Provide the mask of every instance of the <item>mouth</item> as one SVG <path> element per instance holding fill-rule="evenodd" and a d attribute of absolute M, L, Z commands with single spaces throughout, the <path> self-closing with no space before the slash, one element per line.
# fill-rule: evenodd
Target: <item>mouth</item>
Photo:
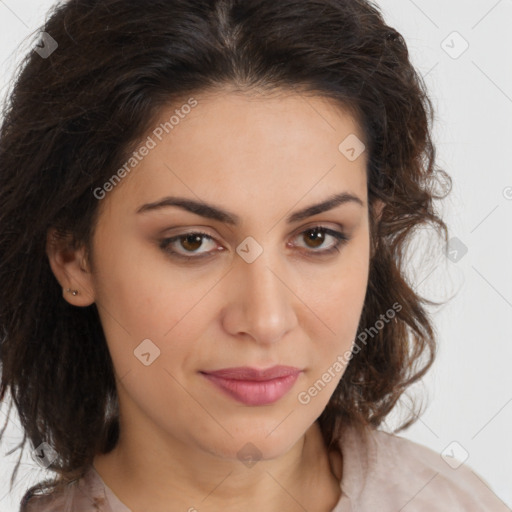
<path fill-rule="evenodd" d="M 290 391 L 302 371 L 299 368 L 287 366 L 276 366 L 271 368 L 260 370 L 248 367 L 227 368 L 220 370 L 208 372 L 199 372 L 203 375 L 218 389 L 228 396 L 244 404 L 253 406 L 270 404 L 277 401 Z"/>

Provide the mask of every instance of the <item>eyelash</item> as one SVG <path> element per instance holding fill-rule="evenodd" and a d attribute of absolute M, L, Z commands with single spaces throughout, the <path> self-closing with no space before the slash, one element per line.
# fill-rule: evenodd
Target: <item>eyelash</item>
<path fill-rule="evenodd" d="M 160 244 L 160 248 L 170 255 L 170 257 L 188 261 L 195 260 L 200 260 L 211 257 L 216 251 L 210 251 L 206 253 L 200 253 L 200 256 L 186 256 L 168 248 L 174 242 L 192 235 L 200 236 L 212 240 L 215 239 L 208 234 L 201 231 L 191 231 L 179 235 L 161 240 Z M 340 251 L 341 246 L 348 242 L 350 239 L 344 233 L 322 226 L 314 226 L 299 233 L 298 236 L 311 232 L 317 231 L 334 237 L 337 241 L 333 246 L 328 249 L 322 250 L 313 250 L 309 251 L 315 256 L 326 256 Z"/>

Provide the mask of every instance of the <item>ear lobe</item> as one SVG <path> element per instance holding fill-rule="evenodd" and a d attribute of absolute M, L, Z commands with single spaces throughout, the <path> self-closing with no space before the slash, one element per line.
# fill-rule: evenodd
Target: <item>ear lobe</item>
<path fill-rule="evenodd" d="M 71 235 L 62 236 L 58 236 L 57 231 L 53 228 L 47 232 L 46 251 L 51 269 L 57 280 L 63 289 L 63 298 L 69 303 L 73 305 L 82 307 L 91 305 L 95 300 L 92 279 L 92 275 L 86 266 L 85 247 L 74 248 Z"/>

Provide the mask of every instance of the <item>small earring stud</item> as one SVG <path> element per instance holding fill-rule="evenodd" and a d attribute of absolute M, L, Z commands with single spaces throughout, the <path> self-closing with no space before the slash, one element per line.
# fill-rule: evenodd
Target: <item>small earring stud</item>
<path fill-rule="evenodd" d="M 70 292 L 71 292 L 73 296 L 76 296 L 78 294 L 78 290 L 72 290 L 69 288 L 65 291 Z"/>

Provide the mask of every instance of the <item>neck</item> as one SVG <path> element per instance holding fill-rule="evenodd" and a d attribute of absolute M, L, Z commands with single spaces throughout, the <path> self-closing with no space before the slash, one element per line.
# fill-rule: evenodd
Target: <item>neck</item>
<path fill-rule="evenodd" d="M 155 512 L 169 512 L 169 503 L 173 503 L 173 510 L 222 510 L 228 512 L 243 509 L 264 510 L 268 512 L 309 510 L 330 511 L 338 501 L 340 492 L 341 460 L 334 455 L 329 461 L 318 422 L 315 422 L 287 453 L 275 458 L 261 459 L 243 463 L 239 459 L 225 458 L 219 455 L 173 440 L 165 446 L 159 442 L 159 437 L 144 436 L 140 439 L 132 436 L 132 431 L 124 429 L 116 447 L 108 454 L 96 456 L 93 463 L 96 470 L 120 500 L 133 510 L 151 510 Z"/>

